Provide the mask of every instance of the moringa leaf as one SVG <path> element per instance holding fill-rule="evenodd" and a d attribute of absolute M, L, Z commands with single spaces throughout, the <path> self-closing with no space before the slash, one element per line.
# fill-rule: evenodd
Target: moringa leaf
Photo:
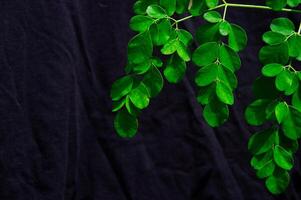
<path fill-rule="evenodd" d="M 217 6 L 219 2 L 219 0 L 204 0 L 206 1 L 206 5 L 210 8 L 213 8 Z"/>
<path fill-rule="evenodd" d="M 277 129 L 273 128 L 268 128 L 268 129 L 256 133 L 251 136 L 248 143 L 248 148 L 250 152 L 254 155 L 258 155 L 270 151 L 275 143 L 275 138 L 277 133 Z"/>
<path fill-rule="evenodd" d="M 221 36 L 219 32 L 219 24 L 217 23 L 213 24 L 209 23 L 211 24 L 205 24 L 201 26 L 197 29 L 196 38 L 197 41 L 201 44 L 209 42 L 216 42 L 220 40 Z"/>
<path fill-rule="evenodd" d="M 208 65 L 204 67 L 199 70 L 198 71 L 195 79 L 195 83 L 200 87 L 209 85 L 217 79 L 218 75 L 218 65 L 214 63 L 209 65 Z"/>
<path fill-rule="evenodd" d="M 259 56 L 261 63 L 265 65 L 271 63 L 276 63 L 283 64 L 283 65 L 287 64 L 289 60 L 288 47 L 288 43 L 286 42 L 280 44 L 271 46 L 265 46 L 260 49 Z"/>
<path fill-rule="evenodd" d="M 282 129 L 284 133 L 285 136 L 293 140 L 299 139 L 301 136 L 301 112 L 299 111 L 295 108 L 291 106 L 289 106 L 289 111 L 285 119 L 283 120 L 282 125 Z"/>
<path fill-rule="evenodd" d="M 264 42 L 270 45 L 274 45 L 283 43 L 286 39 L 286 36 L 280 33 L 275 32 L 271 31 L 267 31 L 269 32 L 264 33 L 262 37 Z"/>
<path fill-rule="evenodd" d="M 241 61 L 238 54 L 232 49 L 228 46 L 224 44 L 219 47 L 219 60 L 223 66 L 227 67 L 227 68 L 233 72 L 239 69 L 241 65 Z"/>
<path fill-rule="evenodd" d="M 111 96 L 112 100 L 116 101 L 120 99 L 124 96 L 128 94 L 131 90 L 133 85 L 133 78 L 129 75 L 127 75 L 115 81 L 112 86 L 111 91 Z"/>
<path fill-rule="evenodd" d="M 146 10 L 147 15 L 153 18 L 160 19 L 167 17 L 167 14 L 165 10 L 161 7 L 158 5 L 154 4 L 149 6 L 148 6 Z"/>
<path fill-rule="evenodd" d="M 275 108 L 275 115 L 277 120 L 280 125 L 284 119 L 285 119 L 288 114 L 289 110 L 288 105 L 284 102 L 280 102 Z"/>
<path fill-rule="evenodd" d="M 274 10 L 278 11 L 281 10 L 286 6 L 287 0 L 266 0 L 266 5 L 270 7 Z"/>
<path fill-rule="evenodd" d="M 228 42 L 230 47 L 237 52 L 242 50 L 243 49 L 244 49 L 247 44 L 247 35 L 244 29 L 241 27 L 237 25 L 233 24 L 231 24 L 231 28 L 229 34 Z"/>
<path fill-rule="evenodd" d="M 283 169 L 287 170 L 291 170 L 293 166 L 294 161 L 291 153 L 286 151 L 284 148 L 278 145 L 276 145 L 273 151 L 274 153 L 274 160 L 277 165 Z"/>
<path fill-rule="evenodd" d="M 177 29 L 176 32 L 179 39 L 185 46 L 187 46 L 192 42 L 193 38 L 193 37 L 190 32 L 187 31 L 183 29 Z"/>
<path fill-rule="evenodd" d="M 284 66 L 280 64 L 276 63 L 272 63 L 265 65 L 262 69 L 262 73 L 264 76 L 271 77 L 277 76 L 279 74 L 284 70 Z"/>
<path fill-rule="evenodd" d="M 251 103 L 247 108 L 245 112 L 245 117 L 247 121 L 250 125 L 258 126 L 263 124 L 267 120 L 266 117 L 266 109 L 268 105 L 269 105 L 271 101 L 268 99 L 258 99 Z"/>
<path fill-rule="evenodd" d="M 167 11 L 168 16 L 172 16 L 176 10 L 176 4 L 177 0 L 160 0 L 160 4 L 164 9 L 165 7 L 166 13 Z"/>
<path fill-rule="evenodd" d="M 149 93 L 152 98 L 158 95 L 162 89 L 163 87 L 163 79 L 161 73 L 156 67 L 152 67 L 145 75 L 143 82 L 147 89 L 148 89 Z"/>
<path fill-rule="evenodd" d="M 117 113 L 117 114 L 114 121 L 114 125 L 115 129 L 120 137 L 126 137 L 130 138 L 134 136 L 137 132 L 138 126 L 138 122 L 136 117 L 128 113 L 127 110 L 122 110 Z"/>
<path fill-rule="evenodd" d="M 176 13 L 179 14 L 183 14 L 188 8 L 190 0 L 177 0 L 176 3 Z"/>
<path fill-rule="evenodd" d="M 129 93 L 129 97 L 131 101 L 137 108 L 142 109 L 146 108 L 149 104 L 149 99 L 150 95 L 148 90 L 144 83 L 142 81 L 140 84 Z"/>
<path fill-rule="evenodd" d="M 167 42 L 170 38 L 172 27 L 172 26 L 169 19 L 161 19 L 160 21 L 151 25 L 149 31 L 154 45 L 160 46 L 166 44 Z"/>
<path fill-rule="evenodd" d="M 130 28 L 134 31 L 143 32 L 147 30 L 154 21 L 151 17 L 146 16 L 142 15 L 138 15 L 136 16 L 135 16 L 130 19 L 130 23 L 129 24 Z"/>
<path fill-rule="evenodd" d="M 279 169 L 276 169 L 273 174 L 273 175 L 267 178 L 265 183 L 267 188 L 271 193 L 276 195 L 279 194 L 283 193 L 289 185 L 290 177 L 287 171 Z"/>
<path fill-rule="evenodd" d="M 221 102 L 216 98 L 218 97 L 212 97 L 210 101 L 205 107 L 203 111 L 203 115 L 207 123 L 212 127 L 216 127 L 222 124 L 227 120 L 229 116 L 229 112 L 228 107 L 227 105 Z"/>
<path fill-rule="evenodd" d="M 223 21 L 219 23 L 219 31 L 222 36 L 226 36 L 229 35 L 230 31 L 231 31 L 231 27 L 230 23 L 226 21 Z"/>
<path fill-rule="evenodd" d="M 178 83 L 183 77 L 185 73 L 186 69 L 186 65 L 185 61 L 184 61 L 176 54 L 175 54 L 170 57 L 166 67 L 164 70 L 164 75 L 168 82 L 173 83 Z"/>
<path fill-rule="evenodd" d="M 218 43 L 214 42 L 208 42 L 198 47 L 193 54 L 192 57 L 193 62 L 198 66 L 205 66 L 210 64 L 214 62 L 218 59 L 218 55 L 219 47 Z"/>
<path fill-rule="evenodd" d="M 277 18 L 273 20 L 270 26 L 271 30 L 273 31 L 287 36 L 293 33 L 295 29 L 294 23 L 290 20 L 287 18 L 283 18 L 282 16 L 281 18 Z M 272 0 L 274 1 L 276 0 Z"/>
<path fill-rule="evenodd" d="M 203 16 L 203 18 L 207 21 L 211 23 L 215 23 L 220 22 L 222 21 L 222 17 L 220 13 L 216 11 L 210 11 L 206 12 Z"/>
<path fill-rule="evenodd" d="M 273 173 L 275 170 L 276 166 L 273 160 L 270 160 L 270 161 L 266 163 L 263 167 L 258 170 L 256 174 L 258 178 L 266 178 L 273 175 Z"/>
<path fill-rule="evenodd" d="M 216 94 L 221 102 L 222 102 L 229 105 L 233 105 L 234 103 L 234 96 L 231 89 L 225 82 L 221 81 L 217 81 L 216 86 Z"/>
<path fill-rule="evenodd" d="M 139 34 L 133 37 L 130 41 L 128 45 L 128 60 L 132 63 L 137 64 L 148 61 L 152 55 L 153 51 L 153 46 L 151 38 L 149 31 L 145 31 L 145 32 Z"/>

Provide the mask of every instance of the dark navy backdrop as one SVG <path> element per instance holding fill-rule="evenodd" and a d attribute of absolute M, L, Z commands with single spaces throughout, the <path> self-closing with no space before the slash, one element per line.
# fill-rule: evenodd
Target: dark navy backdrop
<path fill-rule="evenodd" d="M 252 100 L 251 85 L 260 71 L 257 54 L 261 44 L 261 34 L 266 31 L 272 18 L 281 14 L 272 12 L 230 8 L 227 19 L 239 24 L 248 31 L 249 45 L 241 54 L 243 64 L 239 74 L 239 87 L 236 93 L 236 104 L 231 110 L 231 119 L 220 128 L 212 129 L 205 124 L 201 115 L 202 109 L 196 102 L 193 81 L 195 66 L 189 66 L 186 79 L 177 85 L 166 84 L 160 96 L 152 101 L 150 106 L 141 116 L 138 136 L 131 140 L 122 139 L 116 136 L 112 126 L 113 116 L 111 112 L 110 87 L 113 81 L 124 74 L 127 41 L 134 35 L 128 28 L 129 19 L 133 15 L 131 8 L 134 0 L 11 0 L 0 2 L 0 179 L 0 200 L 238 200 L 286 200 L 301 199 L 300 152 L 296 159 L 292 182 L 286 194 L 277 198 L 270 195 L 265 189 L 263 181 L 258 180 L 249 165 L 250 155 L 247 150 L 247 140 L 254 128 L 248 127 L 243 119 L 243 112 L 247 104 Z M 183 23 L 184 27 L 193 32 L 200 23 L 197 19 Z M 297 25 L 300 15 L 290 15 Z M 263 2 L 261 0 L 253 1 L 239 1 L 245 3 Z"/>

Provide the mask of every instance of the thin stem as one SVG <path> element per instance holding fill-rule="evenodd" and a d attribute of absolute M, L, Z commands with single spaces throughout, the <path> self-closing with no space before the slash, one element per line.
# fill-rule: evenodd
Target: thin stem
<path fill-rule="evenodd" d="M 267 6 L 258 5 L 244 4 L 228 3 L 224 0 L 223 0 L 223 4 L 221 4 L 213 8 L 208 9 L 209 11 L 214 10 L 225 7 L 225 11 L 227 11 L 227 8 L 230 7 L 246 8 L 257 9 L 271 10 L 273 9 Z M 301 10 L 292 9 L 284 8 L 283 9 L 278 11 L 279 12 L 288 12 L 297 13 L 301 13 Z M 175 21 L 178 23 L 184 21 L 191 18 L 196 17 L 194 16 L 190 15 L 188 16 L 178 20 Z M 301 22 L 300 25 L 299 29 L 298 34 L 301 34 Z M 224 12 L 224 17 L 226 16 L 226 12 Z M 190 3 L 194 2 L 192 1 L 194 0 L 190 0 Z"/>
<path fill-rule="evenodd" d="M 245 4 L 241 4 L 227 3 L 226 5 L 230 7 L 234 7 L 247 8 L 262 9 L 268 10 L 272 10 L 273 9 L 267 6 L 255 5 Z M 284 9 L 278 11 L 287 12 L 301 13 L 301 10 L 297 10 L 293 9 L 283 8 Z"/>
<path fill-rule="evenodd" d="M 298 31 L 298 34 L 301 34 L 301 21 L 300 23 Z"/>
<path fill-rule="evenodd" d="M 227 12 L 228 5 L 226 3 L 224 10 L 223 16 L 223 20 L 225 20 Z"/>
<path fill-rule="evenodd" d="M 187 20 L 193 17 L 194 16 L 190 15 L 188 16 L 178 20 L 176 20 L 177 23 Z"/>

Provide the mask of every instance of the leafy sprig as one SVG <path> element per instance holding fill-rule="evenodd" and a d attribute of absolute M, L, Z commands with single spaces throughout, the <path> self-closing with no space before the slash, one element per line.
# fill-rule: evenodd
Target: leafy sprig
<path fill-rule="evenodd" d="M 247 107 L 245 114 L 247 122 L 251 125 L 258 126 L 269 123 L 270 127 L 262 131 L 256 133 L 250 138 L 248 147 L 253 156 L 251 164 L 257 171 L 257 177 L 266 179 L 266 185 L 270 192 L 277 194 L 284 192 L 289 183 L 290 177 L 289 172 L 292 168 L 294 163 L 293 155 L 298 148 L 298 140 L 301 136 L 301 106 L 299 98 L 301 88 L 299 86 L 300 78 L 300 72 L 296 70 L 292 63 L 293 60 L 301 60 L 301 52 L 300 48 L 301 42 L 301 37 L 300 33 L 295 31 L 295 26 L 288 18 L 278 18 L 273 20 L 270 26 L 271 30 L 263 34 L 263 40 L 267 45 L 261 48 L 259 55 L 260 60 L 263 64 L 262 75 L 254 84 L 254 91 L 256 100 Z"/>
<path fill-rule="evenodd" d="M 229 118 L 229 106 L 233 105 L 235 101 L 234 92 L 237 86 L 236 72 L 241 66 L 239 52 L 243 50 L 247 43 L 247 34 L 243 28 L 226 20 L 230 8 L 242 8 L 271 10 L 284 12 L 301 13 L 301 11 L 293 8 L 300 4 L 301 0 L 266 0 L 266 5 L 256 5 L 229 3 L 225 0 L 137 0 L 133 7 L 135 14 L 130 20 L 130 28 L 137 33 L 128 43 L 128 57 L 125 69 L 126 75 L 118 79 L 112 84 L 111 97 L 113 101 L 113 112 L 116 112 L 114 126 L 119 136 L 129 138 L 134 137 L 138 129 L 138 118 L 142 110 L 148 107 L 150 100 L 158 95 L 162 90 L 165 78 L 167 82 L 175 84 L 181 81 L 185 74 L 188 62 L 192 61 L 199 68 L 194 79 L 197 86 L 197 101 L 204 106 L 203 113 L 204 118 L 210 126 L 215 127 L 222 125 Z M 267 44 L 259 51 L 259 59 L 263 65 L 262 74 L 254 83 L 254 89 L 255 99 L 246 110 L 245 116 L 249 124 L 255 126 L 270 124 L 269 128 L 256 133 L 250 138 L 248 147 L 253 156 L 251 164 L 256 171 L 258 177 L 266 180 L 266 186 L 271 193 L 276 194 L 284 192 L 289 183 L 290 177 L 289 172 L 293 166 L 293 155 L 298 149 L 298 140 L 301 136 L 301 89 L 299 85 L 301 74 L 295 67 L 295 61 L 301 61 L 301 23 L 297 31 L 294 24 L 286 18 L 277 18 L 271 23 L 270 30 L 263 35 L 263 41 Z M 183 28 L 180 23 L 195 17 L 201 17 L 207 22 L 199 27 L 195 36 Z M 198 43 L 198 49 L 192 49 L 192 42 Z M 175 15 L 184 17 L 176 20 Z M 223 8 L 223 12 L 218 11 Z"/>

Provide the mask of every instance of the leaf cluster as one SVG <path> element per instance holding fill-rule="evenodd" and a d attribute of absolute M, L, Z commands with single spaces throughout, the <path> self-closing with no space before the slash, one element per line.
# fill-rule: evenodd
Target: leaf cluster
<path fill-rule="evenodd" d="M 301 52 L 300 46 L 301 44 L 301 35 L 295 31 L 295 26 L 288 18 L 278 18 L 273 20 L 270 26 L 270 31 L 263 34 L 263 40 L 267 45 L 262 47 L 259 53 L 259 59 L 263 65 L 262 72 L 262 76 L 255 81 L 253 90 L 256 98 L 247 108 L 245 114 L 246 119 L 249 124 L 255 126 L 259 126 L 267 123 L 271 124 L 269 128 L 256 133 L 250 138 L 248 147 L 253 156 L 251 164 L 257 171 L 257 177 L 266 179 L 266 185 L 270 192 L 274 194 L 279 194 L 285 191 L 288 186 L 290 178 L 289 172 L 292 168 L 294 163 L 293 154 L 298 150 L 298 140 L 301 136 L 301 119 L 300 88 L 299 84 L 300 80 L 300 72 L 295 69 L 292 65 L 293 60 L 300 60 Z"/>

